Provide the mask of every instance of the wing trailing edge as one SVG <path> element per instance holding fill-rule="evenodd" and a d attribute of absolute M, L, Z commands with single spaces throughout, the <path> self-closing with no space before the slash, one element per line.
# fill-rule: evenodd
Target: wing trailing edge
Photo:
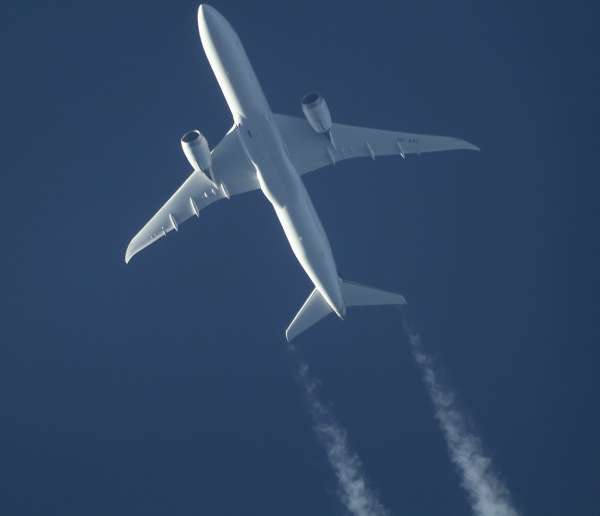
<path fill-rule="evenodd" d="M 358 127 L 334 123 L 331 127 L 331 137 L 335 139 L 335 145 L 323 134 L 316 133 L 307 120 L 286 115 L 273 114 L 286 146 L 289 150 L 292 163 L 300 175 L 313 171 L 342 160 L 361 157 L 369 157 L 374 160 L 377 156 L 396 155 L 404 157 L 408 154 L 455 150 L 481 150 L 476 146 L 459 138 L 408 133 Z"/>

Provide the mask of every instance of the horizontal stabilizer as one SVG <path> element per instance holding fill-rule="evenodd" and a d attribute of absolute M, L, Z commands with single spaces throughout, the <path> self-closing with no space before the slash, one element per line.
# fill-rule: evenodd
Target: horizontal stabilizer
<path fill-rule="evenodd" d="M 340 279 L 340 286 L 346 307 L 357 306 L 384 305 L 399 305 L 406 304 L 405 298 L 401 295 L 375 288 L 343 280 Z"/>
<path fill-rule="evenodd" d="M 401 305 L 406 304 L 406 300 L 402 295 L 363 285 L 339 279 L 339 283 L 345 306 L 345 307 L 379 305 Z M 326 301 L 319 291 L 315 289 L 296 316 L 286 331 L 286 337 L 288 342 L 333 311 L 331 307 Z"/>
<path fill-rule="evenodd" d="M 286 337 L 288 342 L 333 311 L 319 291 L 315 289 L 296 316 L 286 331 Z"/>

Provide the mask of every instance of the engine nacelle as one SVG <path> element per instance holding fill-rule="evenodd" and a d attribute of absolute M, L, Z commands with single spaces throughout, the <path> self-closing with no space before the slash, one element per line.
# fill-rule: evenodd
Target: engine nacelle
<path fill-rule="evenodd" d="M 305 116 L 314 130 L 319 133 L 326 133 L 330 131 L 332 124 L 332 122 L 329 110 L 323 97 L 319 93 L 313 92 L 304 96 L 301 103 Z"/>
<path fill-rule="evenodd" d="M 210 173 L 209 173 L 212 163 L 209 147 L 207 141 L 201 133 L 197 130 L 196 130 L 185 133 L 181 139 L 181 143 L 184 153 L 188 160 L 195 170 L 200 170 L 210 177 Z"/>
<path fill-rule="evenodd" d="M 330 113 L 324 98 L 319 93 L 313 92 L 304 96 L 301 102 L 302 109 L 308 121 L 313 129 L 320 134 L 325 134 L 335 149 L 335 145 L 331 133 L 332 121 Z"/>

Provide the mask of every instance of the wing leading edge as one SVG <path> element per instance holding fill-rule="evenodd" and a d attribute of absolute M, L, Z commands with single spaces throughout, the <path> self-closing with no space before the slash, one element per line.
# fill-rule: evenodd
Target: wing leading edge
<path fill-rule="evenodd" d="M 387 155 L 404 155 L 408 154 L 462 149 L 479 150 L 477 146 L 458 138 L 416 134 L 358 127 L 333 123 L 331 130 L 335 143 L 335 149 L 325 136 L 314 131 L 306 119 L 279 114 L 275 114 L 274 117 L 290 153 L 291 159 L 298 173 L 302 175 L 342 160 L 358 157 L 372 157 Z"/>

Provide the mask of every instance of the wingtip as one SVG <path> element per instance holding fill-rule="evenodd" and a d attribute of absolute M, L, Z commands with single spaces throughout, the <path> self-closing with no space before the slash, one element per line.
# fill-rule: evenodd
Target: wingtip
<path fill-rule="evenodd" d="M 460 138 L 456 137 L 455 140 L 459 142 L 461 142 L 462 147 L 459 148 L 480 151 L 480 148 L 472 143 Z"/>
<path fill-rule="evenodd" d="M 125 257 L 125 263 L 128 264 L 130 260 L 136 253 L 137 252 L 132 252 L 131 244 L 130 244 L 127 249 Z"/>
<path fill-rule="evenodd" d="M 467 143 L 469 147 L 467 148 L 470 150 L 480 151 L 480 148 L 477 146 L 469 142 L 465 141 L 466 145 Z"/>
<path fill-rule="evenodd" d="M 286 330 L 285 334 L 287 342 L 289 343 L 298 335 L 296 334 L 291 334 L 290 329 L 292 325 L 291 323 L 290 325 Z"/>

